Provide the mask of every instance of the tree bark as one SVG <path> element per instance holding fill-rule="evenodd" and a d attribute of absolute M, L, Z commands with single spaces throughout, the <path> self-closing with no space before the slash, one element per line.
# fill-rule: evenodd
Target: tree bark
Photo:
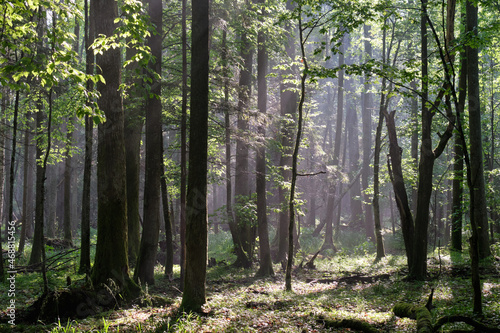
<path fill-rule="evenodd" d="M 461 136 L 460 135 L 456 135 L 454 141 L 453 172 L 454 174 L 452 186 L 452 205 L 451 240 L 451 250 L 462 251 L 463 207 L 462 201 L 463 197 L 464 169 L 464 149 Z M 457 106 L 459 109 L 457 113 L 459 117 L 463 118 L 459 120 L 462 124 L 464 120 L 463 117 L 465 107 L 467 84 L 467 60 L 464 52 L 460 52 L 460 58 L 461 64 L 459 77 L 458 96 L 458 102 Z"/>
<path fill-rule="evenodd" d="M 470 190 L 474 192 L 474 203 L 473 204 L 475 224 L 477 228 L 477 243 L 479 247 L 479 258 L 483 259 L 491 255 L 488 233 L 488 222 L 486 206 L 486 201 L 484 175 L 483 155 L 481 121 L 481 111 L 479 83 L 479 69 L 478 48 L 468 45 L 466 48 L 467 62 L 468 94 L 470 142 L 471 180 L 472 182 Z M 467 31 L 474 36 L 478 37 L 478 11 L 477 4 L 467 1 L 466 7 L 467 19 Z"/>
<path fill-rule="evenodd" d="M 236 144 L 235 202 L 238 204 L 243 204 L 250 199 L 249 194 L 249 182 L 248 159 L 249 150 L 244 136 L 248 135 L 248 129 L 247 114 L 249 107 L 251 92 L 252 60 L 253 56 L 253 51 L 246 32 L 241 33 L 241 48 L 240 53 L 243 60 L 243 67 L 240 71 L 238 101 L 238 119 L 237 123 L 238 131 L 238 138 Z M 236 212 L 234 223 L 230 224 L 231 231 L 237 259 L 233 265 L 237 267 L 242 267 L 249 268 L 252 264 L 251 252 L 253 245 L 252 241 L 254 230 L 246 221 L 242 221 Z"/>
<path fill-rule="evenodd" d="M 166 250 L 165 271 L 165 275 L 169 280 L 173 279 L 173 251 L 173 229 L 172 220 L 170 212 L 166 178 L 162 176 L 161 185 L 161 190 L 163 210 L 163 214 L 165 225 Z M 164 172 L 164 166 L 162 163 L 163 170 Z"/>
<path fill-rule="evenodd" d="M 71 244 L 72 244 L 72 231 L 71 210 L 72 196 L 73 196 L 71 188 L 72 178 L 72 159 L 70 151 L 73 139 L 73 128 L 72 119 L 68 119 L 66 126 L 67 133 L 66 134 L 66 149 L 65 153 L 64 174 L 64 200 L 63 198 L 64 206 L 64 212 L 63 216 L 64 220 L 63 228 L 64 234 L 64 240 Z"/>
<path fill-rule="evenodd" d="M 337 111 L 335 137 L 335 141 L 333 153 L 333 159 L 331 165 L 339 167 L 339 163 L 343 123 L 344 93 L 344 70 L 340 70 L 338 73 L 338 88 Z M 327 249 L 331 248 L 335 249 L 333 242 L 333 214 L 334 216 L 333 207 L 335 202 L 336 186 L 335 184 L 330 184 L 327 197 L 327 203 L 325 220 L 326 222 L 325 239 L 321 249 Z M 344 39 L 339 49 L 339 68 L 345 64 L 344 55 Z M 333 178 L 337 178 L 335 174 Z M 332 181 L 336 183 L 336 180 Z"/>
<path fill-rule="evenodd" d="M 90 224 L 91 202 L 92 157 L 93 145 L 93 120 L 91 115 L 85 115 L 85 146 L 84 167 L 83 182 L 82 199 L 81 222 L 81 245 L 79 271 L 80 274 L 84 273 L 89 275 L 91 267 L 90 248 Z M 86 74 L 94 74 L 94 54 L 90 47 L 95 37 L 94 12 L 94 5 L 93 1 L 85 0 L 84 8 L 85 14 L 85 25 L 84 32 Z M 86 88 L 91 91 L 94 86 L 92 80 L 86 81 Z M 90 101 L 87 101 L 89 107 Z"/>
<path fill-rule="evenodd" d="M 119 48 L 114 48 L 106 51 L 96 56 L 96 64 L 104 78 L 106 84 L 100 83 L 96 86 L 100 94 L 98 102 L 99 108 L 105 113 L 106 121 L 98 126 L 98 155 L 97 176 L 98 182 L 97 191 L 98 205 L 96 254 L 91 278 L 95 287 L 108 283 L 110 278 L 122 289 L 125 296 L 129 297 L 138 292 L 137 287 L 129 277 L 127 222 L 126 163 L 124 136 L 124 113 L 119 88 L 121 80 L 121 52 Z M 95 28 L 96 35 L 102 34 L 109 37 L 113 34 L 115 27 L 114 21 L 118 14 L 117 3 L 109 0 L 95 0 Z"/>
<path fill-rule="evenodd" d="M 140 183 L 141 155 L 140 153 L 142 128 L 144 123 L 144 113 L 140 106 L 134 106 L 138 101 L 124 100 L 125 113 L 124 128 L 126 163 L 127 208 L 128 234 L 128 255 L 130 264 L 135 265 L 139 253 L 140 241 L 141 220 L 140 213 Z M 129 99 L 136 95 L 135 91 L 131 91 Z M 139 84 L 136 79 L 134 84 Z M 128 57 L 130 52 L 127 50 Z"/>
<path fill-rule="evenodd" d="M 33 218 L 32 212 L 33 210 L 33 195 L 32 197 L 33 189 L 33 176 L 32 167 L 34 163 L 36 163 L 32 155 L 31 143 L 32 137 L 32 114 L 31 112 L 26 115 L 27 126 L 25 130 L 24 143 L 24 158 L 23 165 L 24 163 L 23 178 L 23 202 L 22 206 L 23 214 L 23 223 L 21 229 L 21 235 L 20 235 L 18 251 L 21 255 L 23 253 L 26 240 L 30 235 L 31 231 L 31 226 Z"/>
<path fill-rule="evenodd" d="M 187 82 L 188 74 L 187 51 L 187 0 L 182 0 L 182 11 L 181 15 L 182 27 L 182 80 L 182 93 L 181 116 L 181 143 L 180 170 L 181 174 L 180 187 L 180 211 L 179 215 L 180 219 L 180 231 L 179 229 L 180 237 L 180 290 L 184 290 L 184 286 L 186 247 L 186 242 L 185 238 L 186 232 L 186 212 L 187 168 L 187 111 L 188 89 Z"/>
<path fill-rule="evenodd" d="M 280 84 L 280 115 L 282 118 L 280 133 L 280 137 L 282 149 L 280 156 L 280 171 L 283 179 L 282 180 L 284 184 L 291 182 L 291 172 L 290 168 L 292 163 L 293 146 L 292 137 L 295 131 L 295 117 L 298 99 L 298 95 L 291 83 L 284 83 L 283 80 Z M 275 262 L 280 262 L 286 258 L 288 247 L 288 233 L 289 215 L 287 195 L 287 189 L 283 186 L 278 187 L 278 198 L 280 205 L 279 221 L 277 234 L 278 246 L 278 250 L 274 259 Z M 285 46 L 288 61 L 292 61 L 295 57 L 295 41 L 292 32 L 292 25 L 288 24 L 286 28 L 287 40 Z M 295 71 L 293 67 L 284 71 L 281 75 L 282 79 L 291 79 L 294 75 Z M 292 10 L 293 6 L 291 1 L 287 1 L 287 9 Z"/>
<path fill-rule="evenodd" d="M 2 89 L 2 93 L 0 109 L 1 114 L 0 115 L 0 221 L 1 223 L 4 212 L 4 189 L 5 167 L 5 127 L 6 123 L 4 115 L 5 115 L 7 106 L 6 89 Z M 2 259 L 0 262 L 0 281 L 4 282 L 5 275 L 5 271 L 3 261 Z M 3 253 L 2 235 L 0 231 L 0 252 Z"/>
<path fill-rule="evenodd" d="M 8 196 L 9 200 L 8 209 L 7 222 L 9 223 L 13 221 L 13 209 L 14 193 L 15 171 L 16 152 L 17 140 L 17 129 L 19 109 L 19 105 L 20 93 L 18 89 L 15 95 L 14 114 L 12 134 L 11 157 L 9 176 L 9 187 L 8 192 L 9 190 Z M 6 227 L 5 232 L 7 236 L 7 229 Z"/>
<path fill-rule="evenodd" d="M 269 244 L 269 237 L 267 215 L 266 182 L 266 167 L 265 142 L 262 142 L 262 146 L 258 147 L 256 159 L 256 182 L 257 204 L 257 216 L 258 226 L 260 267 L 255 276 L 263 277 L 274 275 Z M 268 60 L 266 42 L 266 37 L 263 31 L 259 29 L 258 36 L 258 52 L 257 56 L 258 72 L 257 76 L 258 84 L 258 108 L 260 113 L 265 117 L 267 110 L 267 83 L 266 79 Z M 258 128 L 259 135 L 265 140 L 266 133 L 264 124 L 260 124 Z M 264 7 L 261 9 L 262 21 L 265 14 Z M 265 1 L 259 0 L 259 4 L 263 5 Z"/>
<path fill-rule="evenodd" d="M 370 93 L 371 85 L 368 77 L 363 78 L 362 107 L 362 127 L 363 131 L 362 138 L 363 151 L 362 158 L 362 169 L 361 188 L 364 194 L 363 193 L 364 202 L 367 203 L 371 201 L 369 195 L 365 192 L 368 188 L 371 174 L 370 159 L 372 148 L 372 119 L 373 97 L 371 91 Z M 374 230 L 374 213 L 370 204 L 363 204 L 365 224 L 366 236 L 373 239 L 375 237 Z M 364 45 L 364 52 L 365 60 L 368 60 L 372 58 L 372 47 L 370 39 L 371 31 L 371 26 L 367 25 L 364 25 L 363 32 L 365 40 Z"/>
<path fill-rule="evenodd" d="M 186 262 L 184 282 L 184 291 L 180 308 L 183 312 L 202 312 L 202 305 L 206 302 L 205 287 L 207 260 L 207 179 L 208 119 L 209 33 L 209 0 L 194 0 L 192 6 L 192 45 L 191 68 L 191 95 L 190 140 L 188 185 L 186 201 Z"/>
<path fill-rule="evenodd" d="M 292 173 L 290 194 L 289 201 L 289 213 L 290 217 L 288 229 L 288 255 L 286 268 L 285 285 L 285 291 L 292 291 L 291 280 L 291 274 L 293 261 L 294 247 L 294 236 L 293 232 L 295 224 L 295 195 L 297 175 L 297 166 L 303 127 L 303 107 L 305 100 L 306 88 L 305 84 L 308 70 L 308 64 L 305 52 L 305 42 L 303 34 L 302 17 L 301 8 L 299 8 L 299 37 L 301 52 L 301 59 L 304 67 L 301 75 L 300 86 L 301 90 L 300 99 L 298 105 L 298 113 L 297 128 L 293 153 L 292 158 Z"/>
<path fill-rule="evenodd" d="M 151 54 L 155 59 L 150 61 L 149 66 L 151 81 L 151 86 L 146 102 L 146 144 L 145 173 L 145 188 L 147 189 L 144 194 L 144 222 L 140 248 L 137 265 L 134 274 L 134 279 L 151 285 L 155 283 L 154 274 L 154 268 L 156 261 L 156 256 L 158 247 L 160 223 L 160 198 L 161 179 L 163 171 L 163 146 L 162 127 L 161 80 L 162 38 L 162 0 L 148 0 L 149 7 L 148 11 L 152 24 L 156 27 L 156 31 L 152 31 L 147 43 L 151 50 Z"/>

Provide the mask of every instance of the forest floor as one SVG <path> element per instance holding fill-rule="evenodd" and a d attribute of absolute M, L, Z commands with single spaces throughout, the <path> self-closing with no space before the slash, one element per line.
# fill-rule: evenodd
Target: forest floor
<path fill-rule="evenodd" d="M 209 268 L 207 279 L 207 301 L 204 315 L 178 314 L 177 309 L 181 300 L 181 293 L 178 289 L 179 279 L 169 280 L 164 277 L 161 266 L 157 266 L 157 280 L 156 285 L 142 288 L 149 295 L 160 295 L 171 300 L 168 306 L 141 308 L 137 306 L 109 311 L 82 319 L 62 319 L 60 323 L 47 323 L 25 324 L 16 322 L 16 327 L 1 321 L 0 332 L 326 332 L 353 332 L 354 330 L 328 327 L 330 322 L 345 319 L 357 319 L 370 324 L 381 332 L 416 332 L 416 320 L 396 317 L 392 312 L 393 306 L 400 301 L 424 306 L 430 293 L 434 289 L 432 316 L 434 320 L 444 315 L 458 314 L 472 317 L 472 292 L 468 257 L 459 254 L 441 253 L 429 254 L 429 280 L 422 282 L 408 282 L 404 280 L 406 274 L 405 259 L 403 255 L 388 255 L 376 264 L 372 253 L 354 254 L 341 251 L 330 257 L 320 257 L 315 260 L 316 269 L 296 269 L 293 275 L 292 292 L 284 292 L 284 274 L 279 265 L 275 266 L 275 276 L 263 279 L 254 278 L 255 270 L 235 269 L 223 263 Z M 483 264 L 481 269 L 484 315 L 480 320 L 492 327 L 500 327 L 500 262 L 495 259 Z M 17 275 L 16 286 L 16 305 L 19 313 L 42 293 L 40 273 L 26 273 Z M 64 288 L 67 273 L 59 274 L 50 271 L 49 277 L 52 287 Z M 442 332 L 471 328 L 464 324 L 447 324 Z M 9 300 L 6 293 L 2 293 L 0 304 L 4 319 Z M 84 278 L 73 272 L 73 282 Z"/>

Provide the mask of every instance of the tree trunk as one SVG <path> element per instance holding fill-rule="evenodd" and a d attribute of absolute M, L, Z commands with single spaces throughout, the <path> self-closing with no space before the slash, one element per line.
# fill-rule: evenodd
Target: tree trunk
<path fill-rule="evenodd" d="M 181 174 L 180 185 L 180 212 L 179 216 L 180 220 L 180 273 L 180 290 L 184 290 L 184 285 L 186 250 L 186 243 L 185 239 L 186 229 L 186 216 L 187 164 L 187 107 L 188 91 L 187 80 L 188 76 L 187 49 L 187 0 L 182 0 L 181 4 L 182 8 L 181 18 L 182 30 L 182 83 L 181 126 L 181 143 L 180 170 Z"/>
<path fill-rule="evenodd" d="M 163 214 L 165 225 L 166 250 L 165 271 L 165 275 L 169 280 L 173 279 L 173 231 L 172 220 L 169 207 L 170 206 L 168 196 L 166 178 L 162 176 L 161 185 L 161 190 L 163 210 Z M 164 166 L 162 163 L 163 170 L 164 172 Z"/>
<path fill-rule="evenodd" d="M 462 139 L 459 135 L 456 135 L 454 141 L 453 173 L 454 173 L 452 189 L 452 199 L 451 246 L 451 250 L 462 251 L 463 207 L 462 203 L 463 197 L 464 164 L 463 155 L 464 155 Z M 458 96 L 458 106 L 459 110 L 457 112 L 458 116 L 462 118 L 459 120 L 462 124 L 464 120 L 463 118 L 465 106 L 467 86 L 467 60 L 464 52 L 460 52 L 460 58 L 461 64 L 459 77 Z"/>
<path fill-rule="evenodd" d="M 373 206 L 374 222 L 376 245 L 377 252 L 375 261 L 378 261 L 385 256 L 385 252 L 384 247 L 381 230 L 381 217 L 379 197 L 380 197 L 380 182 L 379 178 L 380 168 L 380 162 L 381 140 L 384 114 L 386 103 L 386 94 L 382 92 L 381 96 L 379 116 L 375 139 L 375 148 L 373 170 L 373 185 L 374 189 L 373 194 Z M 382 91 L 385 91 L 385 78 L 383 78 L 382 85 Z M 384 37 L 385 35 L 385 29 L 384 31 Z"/>
<path fill-rule="evenodd" d="M 140 152 L 141 142 L 141 137 L 144 120 L 144 113 L 140 106 L 132 106 L 137 102 L 127 100 L 124 100 L 125 106 L 125 141 L 126 163 L 127 208 L 128 234 L 128 256 L 130 265 L 135 265 L 139 253 L 141 224 L 140 219 L 140 168 L 141 156 Z M 135 92 L 131 92 L 132 97 Z"/>
<path fill-rule="evenodd" d="M 231 127 L 230 116 L 229 93 L 229 73 L 228 58 L 227 33 L 227 29 L 224 29 L 222 39 L 222 53 L 221 55 L 223 67 L 224 85 L 224 99 L 223 103 L 225 120 L 225 149 L 226 195 L 226 212 L 228 224 L 233 226 L 234 220 L 233 201 L 231 158 L 232 151 L 231 142 Z"/>
<path fill-rule="evenodd" d="M 17 89 L 15 96 L 14 114 L 13 127 L 11 155 L 10 169 L 9 174 L 9 189 L 8 197 L 9 199 L 7 221 L 9 223 L 13 221 L 13 210 L 14 192 L 15 170 L 16 153 L 17 139 L 17 129 L 19 109 L 19 105 L 20 93 Z M 7 236 L 7 227 L 5 233 Z"/>
<path fill-rule="evenodd" d="M 194 0 L 192 6 L 192 46 L 191 69 L 191 102 L 189 168 L 186 204 L 186 262 L 184 282 L 184 291 L 180 308 L 184 312 L 201 312 L 202 306 L 206 301 L 205 288 L 207 257 L 207 168 L 208 132 L 209 44 L 209 0 Z"/>
<path fill-rule="evenodd" d="M 150 61 L 149 68 L 151 72 L 151 89 L 146 100 L 146 129 L 145 188 L 147 189 L 144 194 L 144 219 L 143 230 L 140 249 L 136 269 L 134 275 L 134 279 L 151 285 L 155 283 L 154 276 L 154 268 L 156 261 L 156 256 L 158 247 L 160 223 L 160 198 L 161 179 L 163 171 L 163 156 L 162 117 L 161 90 L 161 79 L 162 39 L 162 0 L 148 0 L 149 7 L 148 12 L 152 23 L 156 27 L 156 31 L 152 31 L 147 43 L 151 50 L 151 54 L 155 57 L 155 61 Z"/>
<path fill-rule="evenodd" d="M 2 93 L 0 109 L 1 112 L 0 117 L 0 221 L 1 223 L 4 212 L 4 189 L 5 167 L 5 127 L 6 123 L 5 117 L 7 105 L 6 96 L 7 93 L 5 88 L 2 89 Z M 3 263 L 3 259 L 0 262 L 0 281 L 4 282 L 5 275 L 5 271 Z M 3 253 L 2 236 L 0 231 L 0 252 Z"/>
<path fill-rule="evenodd" d="M 337 114 L 335 136 L 335 141 L 333 155 L 333 160 L 331 165 L 335 166 L 339 166 L 339 159 L 340 153 L 343 123 L 344 93 L 344 70 L 340 70 L 338 73 L 338 89 L 337 110 Z M 335 248 L 333 242 L 333 208 L 335 200 L 336 187 L 335 184 L 330 184 L 327 199 L 326 215 L 325 220 L 326 224 L 325 239 L 321 249 Z M 344 57 L 344 39 L 339 49 L 339 68 L 345 64 Z M 337 178 L 335 174 L 333 178 Z"/>
<path fill-rule="evenodd" d="M 248 135 L 248 123 L 246 119 L 250 101 L 253 51 L 246 32 L 243 32 L 241 36 L 242 43 L 240 52 L 244 62 L 240 74 L 239 82 L 238 105 L 238 119 L 237 123 L 238 129 L 238 138 L 236 144 L 235 200 L 237 204 L 243 204 L 250 199 L 249 194 L 248 145 L 244 136 Z M 248 268 L 252 266 L 251 250 L 254 242 L 250 242 L 253 234 L 253 229 L 246 221 L 242 221 L 238 213 L 236 213 L 235 220 L 230 226 L 237 258 L 234 264 L 237 267 L 243 267 Z"/>
<path fill-rule="evenodd" d="M 81 274 L 83 273 L 90 274 L 91 265 L 90 250 L 90 224 L 91 202 L 91 187 L 92 167 L 93 133 L 93 118 L 89 115 L 85 115 L 85 149 L 84 166 L 83 183 L 82 200 L 81 223 L 81 244 L 79 272 Z M 85 0 L 85 32 L 86 72 L 88 74 L 94 74 L 94 56 L 93 51 L 89 49 L 95 37 L 94 28 L 94 6 L 92 1 Z M 89 90 L 93 90 L 93 82 L 88 80 L 85 87 Z M 90 100 L 86 103 L 90 104 Z"/>
<path fill-rule="evenodd" d="M 402 172 L 401 157 L 401 149 L 398 143 L 394 118 L 394 111 L 389 114 L 385 112 L 386 125 L 388 130 L 389 142 L 389 149 L 390 161 L 388 161 L 389 173 L 391 177 L 395 198 L 401 221 L 401 225 L 405 247 L 408 265 L 409 269 L 413 264 L 413 248 L 414 226 L 413 217 L 410 208 Z"/>
<path fill-rule="evenodd" d="M 372 123 L 371 116 L 372 118 L 373 97 L 371 92 L 369 92 L 371 88 L 371 84 L 367 76 L 363 79 L 364 85 L 362 95 L 362 127 L 363 131 L 362 138 L 363 151 L 362 158 L 362 169 L 361 188 L 363 192 L 364 203 L 368 203 L 370 201 L 370 197 L 366 190 L 368 189 L 370 176 L 371 174 L 370 159 L 372 148 Z M 374 213 L 372 210 L 372 206 L 368 204 L 363 205 L 364 210 L 365 228 L 367 237 L 373 239 L 374 235 Z M 363 29 L 365 41 L 364 42 L 364 55 L 367 61 L 372 58 L 372 47 L 370 39 L 371 31 L 371 26 L 367 25 L 364 25 Z"/>
<path fill-rule="evenodd" d="M 68 119 L 66 126 L 67 131 L 66 138 L 67 142 L 66 143 L 65 159 L 64 170 L 64 212 L 63 216 L 64 220 L 63 228 L 64 234 L 64 240 L 65 240 L 72 244 L 72 227 L 71 214 L 72 192 L 71 188 L 72 176 L 72 160 L 70 151 L 73 139 L 73 128 L 72 119 Z"/>
<path fill-rule="evenodd" d="M 124 115 L 121 95 L 119 89 L 121 81 L 121 52 L 119 48 L 114 48 L 106 51 L 96 56 L 96 64 L 104 78 L 106 84 L 100 83 L 97 86 L 100 96 L 98 101 L 99 107 L 105 114 L 106 121 L 98 126 L 98 155 L 97 176 L 98 182 L 97 191 L 98 205 L 96 254 L 92 274 L 92 282 L 95 287 L 108 283 L 110 278 L 122 289 L 125 296 L 129 297 L 138 291 L 137 287 L 129 277 L 127 222 L 126 162 L 124 136 Z M 95 0 L 95 28 L 96 35 L 102 34 L 109 37 L 113 34 L 115 27 L 114 21 L 118 14 L 117 2 L 106 0 Z"/>
<path fill-rule="evenodd" d="M 486 204 L 483 158 L 482 136 L 481 123 L 481 112 L 479 82 L 478 47 L 467 46 L 466 51 L 467 55 L 468 99 L 469 110 L 470 146 L 470 153 L 472 186 L 470 190 L 474 192 L 474 222 L 477 228 L 478 235 L 477 242 L 479 249 L 479 258 L 483 259 L 491 255 L 490 246 L 488 235 L 488 222 Z M 475 36 L 478 36 L 478 10 L 477 5 L 467 1 L 466 9 L 467 15 L 467 31 Z"/>
<path fill-rule="evenodd" d="M 37 162 L 36 166 L 35 215 L 35 223 L 32 247 L 29 262 L 30 265 L 40 263 L 42 259 L 44 218 L 44 200 L 43 196 L 45 191 L 44 184 L 44 180 L 46 172 L 41 163 Z M 40 100 L 37 104 L 36 121 L 36 132 L 37 136 L 36 143 L 36 154 L 37 160 L 43 156 L 43 151 L 42 147 L 44 143 L 43 136 L 43 126 L 46 117 L 43 108 L 43 104 L 40 95 Z"/>
<path fill-rule="evenodd" d="M 24 164 L 23 181 L 23 202 L 22 206 L 23 214 L 23 223 L 21 229 L 21 235 L 20 235 L 18 251 L 21 255 L 23 253 L 26 240 L 26 238 L 30 236 L 31 230 L 31 226 L 33 217 L 32 213 L 33 207 L 32 197 L 33 183 L 33 178 L 32 165 L 36 162 L 32 157 L 31 141 L 32 139 L 32 113 L 28 113 L 26 117 L 27 127 L 25 131 L 24 142 L 24 159 L 23 166 Z"/>
<path fill-rule="evenodd" d="M 280 133 L 282 151 L 280 155 L 280 171 L 283 178 L 282 180 L 285 184 L 291 182 L 291 169 L 293 149 L 292 137 L 295 131 L 295 116 L 297 107 L 298 95 L 293 84 L 289 83 L 284 83 L 282 79 L 291 79 L 294 75 L 294 67 L 286 69 L 281 75 L 282 81 L 280 84 L 280 115 L 282 118 Z M 279 222 L 277 232 L 278 250 L 274 259 L 275 262 L 280 262 L 286 258 L 288 247 L 288 232 L 289 216 L 287 194 L 287 189 L 284 185 L 278 187 L 278 198 L 280 205 Z M 295 41 L 292 32 L 292 25 L 290 24 L 286 27 L 287 31 L 287 40 L 285 46 L 288 61 L 292 61 L 295 57 Z M 292 5 L 291 1 L 287 1 L 287 9 L 292 11 Z"/>
<path fill-rule="evenodd" d="M 293 260 L 294 236 L 293 232 L 295 224 L 295 195 L 297 175 L 297 166 L 303 126 L 303 108 L 305 100 L 306 88 L 305 84 L 308 70 L 308 65 L 305 53 L 305 42 L 303 34 L 301 11 L 299 9 L 299 31 L 301 54 L 301 60 L 303 64 L 303 71 L 301 75 L 300 98 L 298 106 L 298 113 L 297 128 L 294 148 L 292 158 L 292 175 L 289 202 L 289 213 L 290 217 L 288 231 L 288 255 L 286 268 L 285 285 L 285 291 L 292 291 L 291 280 L 291 275 Z"/>
<path fill-rule="evenodd" d="M 256 274 L 257 276 L 262 277 L 274 275 L 270 252 L 267 213 L 266 184 L 266 167 L 265 142 L 262 142 L 262 146 L 258 147 L 256 159 L 256 183 L 257 205 L 257 215 L 259 242 L 259 249 L 260 267 Z M 265 117 L 267 110 L 267 83 L 266 79 L 268 56 L 267 57 L 266 37 L 263 31 L 259 29 L 258 36 L 258 52 L 257 56 L 258 70 L 257 78 L 258 82 L 258 108 L 260 113 Z M 259 136 L 265 139 L 265 126 L 261 124 L 258 128 Z M 261 16 L 265 16 L 265 11 L 263 7 L 262 10 Z M 259 4 L 263 5 L 264 1 L 260 0 Z"/>

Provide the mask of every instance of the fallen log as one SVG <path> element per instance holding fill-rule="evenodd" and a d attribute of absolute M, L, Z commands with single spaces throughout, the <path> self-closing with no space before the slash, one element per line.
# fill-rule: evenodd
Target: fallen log
<path fill-rule="evenodd" d="M 445 316 L 438 319 L 434 325 L 432 323 L 432 318 L 429 310 L 424 306 L 416 306 L 406 303 L 399 303 L 394 306 L 393 311 L 396 316 L 400 317 L 404 317 L 417 320 L 417 333 L 438 332 L 443 325 L 451 323 L 463 322 L 473 327 L 480 332 L 491 333 L 500 333 L 500 328 L 494 328 L 466 316 L 458 315 Z"/>

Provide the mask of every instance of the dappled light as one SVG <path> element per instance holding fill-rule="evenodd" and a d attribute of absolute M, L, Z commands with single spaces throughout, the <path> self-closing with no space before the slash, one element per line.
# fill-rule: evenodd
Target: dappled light
<path fill-rule="evenodd" d="M 0 2 L 0 254 L 0 332 L 371 332 L 500 332 L 500 105 L 500 21 L 498 1 L 314 0 L 14 0 Z"/>

